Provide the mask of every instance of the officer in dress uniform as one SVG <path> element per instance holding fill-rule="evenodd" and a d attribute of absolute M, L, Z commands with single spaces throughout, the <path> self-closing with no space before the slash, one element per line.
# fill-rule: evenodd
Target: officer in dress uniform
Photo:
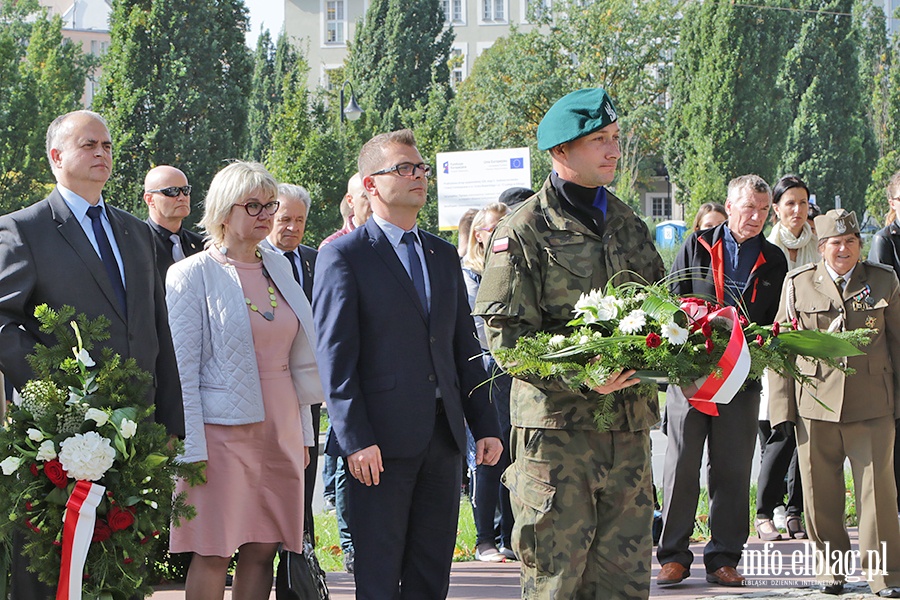
<path fill-rule="evenodd" d="M 844 359 L 844 365 L 855 370 L 851 376 L 816 361 L 797 358 L 797 369 L 807 380 L 803 383 L 769 373 L 770 419 L 774 427 L 795 427 L 808 533 L 817 550 L 824 552 L 828 543 L 831 556 L 849 557 L 850 541 L 844 525 L 845 488 L 843 466 L 846 458 L 851 464 L 859 523 L 859 563 L 875 595 L 900 599 L 900 527 L 896 514 L 897 500 L 893 466 L 895 419 L 900 418 L 900 405 L 896 378 L 900 375 L 900 284 L 892 268 L 860 260 L 861 242 L 856 214 L 838 208 L 815 218 L 822 260 L 791 271 L 784 282 L 777 321 L 794 322 L 799 329 L 837 331 L 870 328 L 875 332 L 863 355 Z M 832 559 L 821 565 L 816 574 L 826 593 L 841 594 L 847 575 L 862 575 L 831 568 Z"/>

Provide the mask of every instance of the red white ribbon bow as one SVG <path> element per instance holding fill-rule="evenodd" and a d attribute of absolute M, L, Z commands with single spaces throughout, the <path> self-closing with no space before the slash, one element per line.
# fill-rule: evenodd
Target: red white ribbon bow
<path fill-rule="evenodd" d="M 68 501 L 63 532 L 62 557 L 60 575 L 57 591 L 56 600 L 82 600 L 82 591 L 83 570 L 86 558 L 93 536 L 96 518 L 96 509 L 102 499 L 106 487 L 89 481 L 78 480 Z"/>
<path fill-rule="evenodd" d="M 734 307 L 724 307 L 709 313 L 696 305 L 688 306 L 681 304 L 691 319 L 704 323 L 718 317 L 731 322 L 731 333 L 725 351 L 717 364 L 723 374 L 719 378 L 714 373 L 697 381 L 700 390 L 688 400 L 692 406 L 702 413 L 713 416 L 719 416 L 717 404 L 728 404 L 744 383 L 749 373 L 751 365 L 750 354 L 737 311 Z M 695 307 L 700 310 L 690 310 Z"/>

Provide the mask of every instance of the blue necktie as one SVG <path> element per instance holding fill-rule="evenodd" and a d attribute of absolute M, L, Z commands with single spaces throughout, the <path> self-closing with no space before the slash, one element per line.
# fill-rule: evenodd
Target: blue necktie
<path fill-rule="evenodd" d="M 401 240 L 406 246 L 411 278 L 420 300 L 422 307 L 427 315 L 429 309 L 426 296 L 424 277 L 422 266 L 417 252 L 415 247 L 416 241 L 416 235 L 412 232 L 405 232 L 402 237 Z"/>
<path fill-rule="evenodd" d="M 101 222 L 102 207 L 98 206 L 93 206 L 87 209 L 87 214 L 90 218 L 93 232 L 100 251 L 100 256 L 112 285 L 113 289 L 123 311 L 127 314 L 125 290 L 117 262 L 108 238 Z"/>

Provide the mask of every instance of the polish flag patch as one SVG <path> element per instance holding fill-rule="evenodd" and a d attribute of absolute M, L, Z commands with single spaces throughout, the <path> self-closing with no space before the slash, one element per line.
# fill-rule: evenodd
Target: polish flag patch
<path fill-rule="evenodd" d="M 505 237 L 494 240 L 492 247 L 493 253 L 498 253 L 503 252 L 508 250 L 509 244 L 509 237 Z"/>

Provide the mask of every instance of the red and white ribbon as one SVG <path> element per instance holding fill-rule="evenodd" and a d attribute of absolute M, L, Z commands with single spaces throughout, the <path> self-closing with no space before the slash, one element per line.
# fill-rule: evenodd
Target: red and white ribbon
<path fill-rule="evenodd" d="M 82 600 L 82 591 L 83 569 L 94 532 L 96 517 L 96 510 L 103 497 L 106 487 L 89 481 L 78 480 L 70 497 L 67 502 L 62 546 L 63 552 L 56 600 Z"/>
<path fill-rule="evenodd" d="M 716 365 L 721 369 L 722 377 L 717 377 L 714 373 L 697 381 L 700 390 L 688 400 L 692 406 L 702 413 L 713 416 L 718 416 L 719 412 L 716 405 L 729 403 L 745 382 L 750 370 L 751 364 L 750 354 L 742 328 L 739 321 L 737 310 L 733 307 L 725 307 L 703 316 L 710 320 L 718 317 L 731 321 L 731 331 L 729 340 L 724 353 Z"/>

